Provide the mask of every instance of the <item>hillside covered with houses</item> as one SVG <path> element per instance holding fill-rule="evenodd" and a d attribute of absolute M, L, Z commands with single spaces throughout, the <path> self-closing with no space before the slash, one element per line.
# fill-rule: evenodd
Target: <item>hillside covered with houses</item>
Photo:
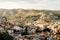
<path fill-rule="evenodd" d="M 9 37 L 13 38 L 11 40 L 20 40 L 20 39 L 27 39 L 28 40 L 30 39 L 33 40 L 33 39 L 35 40 L 35 38 L 39 38 L 40 39 L 40 36 L 42 40 L 42 37 L 43 37 L 43 40 L 45 40 L 44 38 L 46 38 L 47 37 L 48 38 L 48 36 L 53 38 L 54 37 L 54 39 L 56 39 L 57 40 L 58 39 L 58 36 L 60 38 L 60 11 L 54 11 L 54 10 L 35 10 L 35 9 L 0 9 L 0 38 L 2 38 L 2 40 L 6 40 L 5 38 L 7 38 L 7 40 L 8 40 Z M 3 35 L 3 38 L 2 38 L 2 35 Z M 34 38 L 32 39 L 32 38 Z M 4 34 L 4 35 L 3 35 Z M 5 36 L 6 36 L 6 37 Z M 39 37 L 38 37 L 39 36 Z M 57 38 L 57 39 L 56 38 Z M 46 40 L 47 40 L 47 39 Z"/>
<path fill-rule="evenodd" d="M 53 11 L 53 10 L 34 10 L 34 9 L 27 9 L 26 11 L 25 9 L 10 9 L 9 11 L 8 9 L 0 9 L 0 20 L 3 19 L 2 21 L 4 20 L 7 21 L 13 24 L 18 24 L 19 26 L 20 24 L 24 24 L 24 25 L 30 23 L 31 24 L 35 23 L 35 22 L 43 23 L 46 22 L 46 23 L 51 23 L 52 21 L 60 20 L 60 11 Z M 5 19 L 4 18 L 5 18 Z M 5 20 L 6 19 L 6 20 Z"/>

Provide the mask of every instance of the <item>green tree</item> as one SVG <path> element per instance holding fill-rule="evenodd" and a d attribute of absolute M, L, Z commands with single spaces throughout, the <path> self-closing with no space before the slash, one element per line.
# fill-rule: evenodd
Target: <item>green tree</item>
<path fill-rule="evenodd" d="M 8 34 L 6 33 L 4 34 L 0 34 L 0 40 L 13 40 L 14 38 Z"/>

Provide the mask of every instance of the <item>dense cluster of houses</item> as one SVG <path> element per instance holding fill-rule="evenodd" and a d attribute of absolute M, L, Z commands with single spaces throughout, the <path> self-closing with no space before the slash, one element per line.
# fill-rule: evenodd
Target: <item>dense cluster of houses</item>
<path fill-rule="evenodd" d="M 54 23 L 52 22 L 51 23 L 47 23 L 43 21 L 39 22 L 40 20 L 36 21 L 35 23 L 31 24 L 31 23 L 28 23 L 24 27 L 23 25 L 17 25 L 16 24 L 15 25 L 10 23 L 7 20 L 5 20 L 6 18 L 3 18 L 4 20 L 0 20 L 0 33 L 6 32 L 7 31 L 9 35 L 13 36 L 14 37 L 14 40 L 19 40 L 19 39 L 26 39 L 25 37 L 27 37 L 27 36 L 29 37 L 30 36 L 30 37 L 33 36 L 33 38 L 35 38 L 42 35 L 44 35 L 45 32 L 44 30 L 45 28 L 48 28 L 49 30 L 46 30 L 46 31 L 49 31 L 46 33 L 51 34 L 51 33 L 56 35 L 56 34 L 59 34 L 60 35 L 60 21 L 59 20 L 58 21 L 56 21 Z M 35 40 L 35 39 L 30 39 L 30 40 Z M 43 24 L 42 22 L 44 22 Z M 28 40 L 29 38 L 27 39 Z M 50 31 L 49 30 L 50 30 Z M 46 35 L 45 35 L 46 36 Z M 59 36 L 60 37 L 60 36 Z"/>

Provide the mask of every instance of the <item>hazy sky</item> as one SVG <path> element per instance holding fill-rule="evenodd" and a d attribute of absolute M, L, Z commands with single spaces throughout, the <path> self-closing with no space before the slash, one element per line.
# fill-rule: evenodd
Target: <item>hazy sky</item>
<path fill-rule="evenodd" d="M 60 0 L 0 0 L 0 8 L 10 9 L 15 8 L 15 9 L 19 8 L 28 9 L 43 9 L 56 10 L 60 10 Z"/>

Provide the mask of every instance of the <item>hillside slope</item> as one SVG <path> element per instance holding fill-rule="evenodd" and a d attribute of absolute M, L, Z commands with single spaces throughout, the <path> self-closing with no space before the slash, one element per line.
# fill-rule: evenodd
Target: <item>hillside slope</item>
<path fill-rule="evenodd" d="M 11 10 L 5 9 L 0 9 L 0 19 L 5 20 L 1 18 L 5 18 L 4 17 L 11 23 L 13 23 L 18 24 L 16 23 L 21 24 L 25 24 L 29 23 L 34 24 L 32 23 L 39 22 L 39 23 L 42 22 L 40 23 L 48 22 L 49 23 L 53 21 L 51 20 L 60 20 L 60 11 L 47 10 L 37 10 L 31 9 L 27 10 L 23 9 L 9 9 Z"/>

